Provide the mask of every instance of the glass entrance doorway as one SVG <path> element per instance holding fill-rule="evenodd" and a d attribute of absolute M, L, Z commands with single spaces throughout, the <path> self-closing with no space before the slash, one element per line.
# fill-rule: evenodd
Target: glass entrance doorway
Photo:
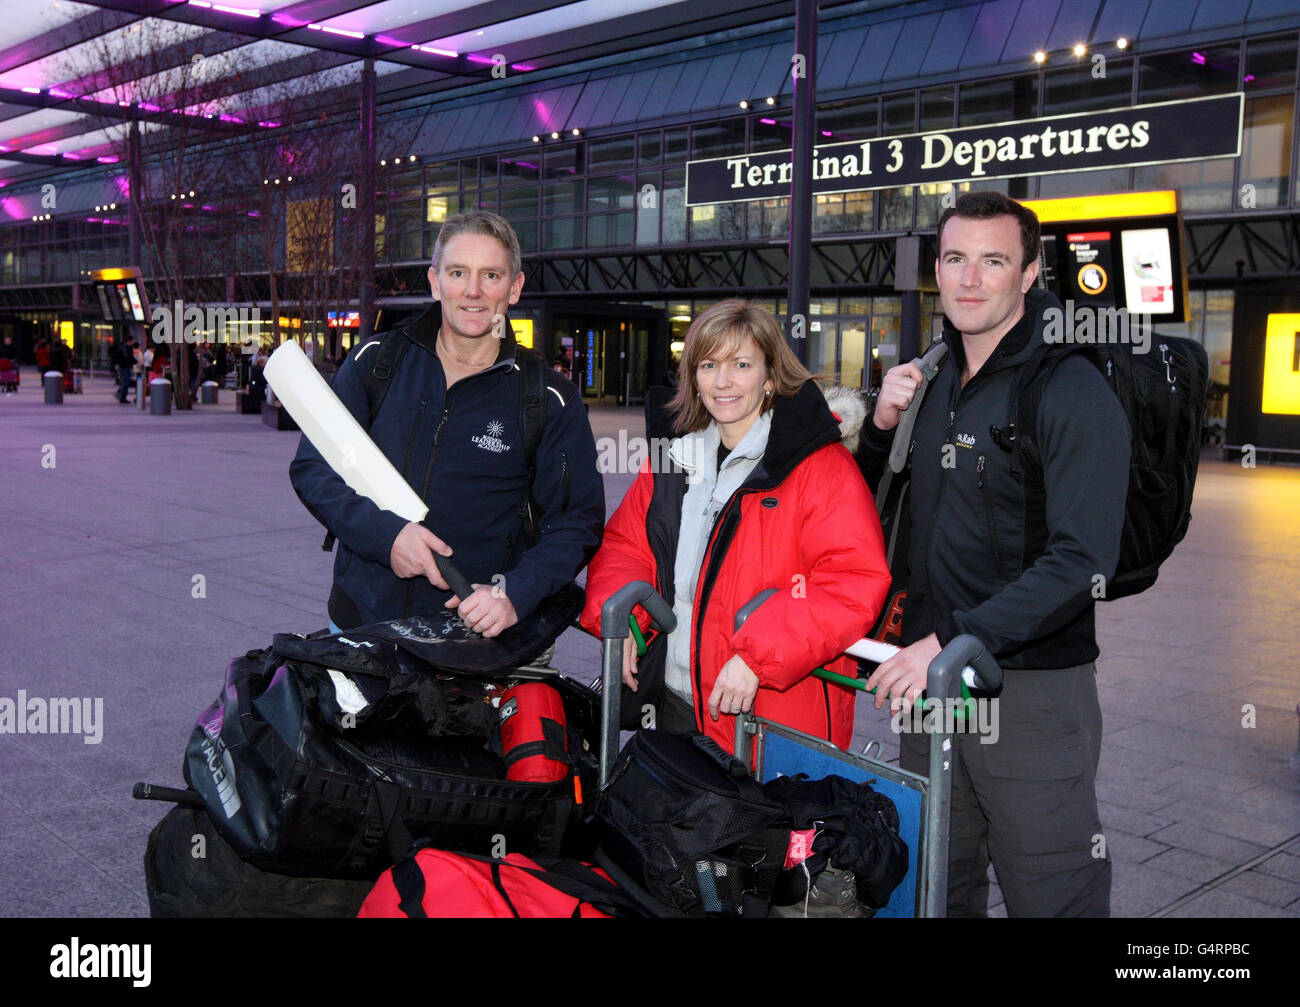
<path fill-rule="evenodd" d="M 647 384 L 653 374 L 652 359 L 664 353 L 662 331 L 662 312 L 647 317 L 640 306 L 630 306 L 626 313 L 616 311 L 620 305 L 601 305 L 599 311 L 557 310 L 551 315 L 550 336 L 555 355 L 572 361 L 572 378 L 587 402 L 626 406 L 643 404 Z"/>

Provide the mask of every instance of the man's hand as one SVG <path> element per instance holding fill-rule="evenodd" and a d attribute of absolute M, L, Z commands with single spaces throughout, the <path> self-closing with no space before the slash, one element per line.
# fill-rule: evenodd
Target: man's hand
<path fill-rule="evenodd" d="M 507 595 L 494 585 L 473 584 L 474 591 L 463 603 L 454 594 L 445 604 L 445 608 L 458 608 L 458 614 L 467 627 L 487 638 L 495 637 L 518 621 L 517 612 Z"/>
<path fill-rule="evenodd" d="M 866 683 L 868 688 L 875 688 L 875 708 L 879 710 L 888 698 L 891 702 L 891 713 L 897 712 L 900 705 L 903 712 L 908 711 L 925 690 L 929 665 L 942 649 L 934 633 L 905 648 L 878 666 Z"/>
<path fill-rule="evenodd" d="M 449 557 L 453 551 L 438 537 L 418 523 L 408 522 L 394 541 L 390 554 L 390 566 L 398 577 L 409 578 L 424 575 L 432 585 L 442 590 L 450 590 L 449 586 L 439 572 L 433 557 L 433 551 Z"/>
<path fill-rule="evenodd" d="M 884 376 L 876 403 L 873 418 L 874 425 L 881 430 L 891 430 L 899 424 L 902 412 L 909 408 L 917 390 L 925 380 L 920 369 L 913 361 L 892 367 Z"/>
<path fill-rule="evenodd" d="M 753 708 L 753 701 L 759 686 L 759 679 L 739 656 L 735 655 L 722 667 L 708 701 L 708 707 L 711 718 L 716 722 L 720 713 L 733 715 L 742 712 L 751 712 Z"/>

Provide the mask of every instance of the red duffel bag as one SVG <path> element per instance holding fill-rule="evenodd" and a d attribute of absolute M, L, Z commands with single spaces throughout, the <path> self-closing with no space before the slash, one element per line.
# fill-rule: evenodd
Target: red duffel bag
<path fill-rule="evenodd" d="M 635 904 L 599 869 L 575 860 L 557 860 L 545 867 L 521 854 L 513 853 L 500 860 L 428 848 L 422 848 L 381 875 L 357 914 L 359 918 L 600 918 L 640 915 Z"/>

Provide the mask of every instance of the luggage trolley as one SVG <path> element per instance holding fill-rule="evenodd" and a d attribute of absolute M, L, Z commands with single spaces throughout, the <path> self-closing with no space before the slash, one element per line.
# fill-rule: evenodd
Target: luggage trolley
<path fill-rule="evenodd" d="M 931 733 L 929 773 L 923 776 L 873 758 L 880 744 L 872 740 L 861 755 L 843 751 L 827 741 L 767 719 L 743 714 L 737 715 L 736 756 L 753 765 L 755 778 L 764 783 L 779 776 L 804 773 L 814 780 L 835 774 L 855 782 L 867 782 L 894 802 L 900 818 L 899 832 L 910 852 L 908 873 L 892 894 L 889 903 L 874 915 L 882 917 L 940 917 L 946 914 L 952 734 Z M 602 607 L 602 719 L 599 779 L 603 790 L 618 753 L 622 641 L 630 634 L 629 616 L 639 604 L 651 615 L 653 628 L 670 633 L 677 623 L 668 603 L 645 581 L 634 581 L 615 593 Z M 964 634 L 953 639 L 929 665 L 926 692 L 929 701 L 958 698 L 962 682 L 972 688 L 997 691 L 1003 678 L 1000 667 L 977 638 Z M 737 613 L 736 628 L 776 590 L 771 588 L 755 597 Z"/>

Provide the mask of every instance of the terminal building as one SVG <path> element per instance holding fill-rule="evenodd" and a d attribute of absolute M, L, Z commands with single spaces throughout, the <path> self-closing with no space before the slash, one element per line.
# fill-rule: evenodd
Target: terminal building
<path fill-rule="evenodd" d="M 527 284 L 512 321 L 549 358 L 566 350 L 588 400 L 633 405 L 672 369 L 686 325 L 701 308 L 726 296 L 753 297 L 784 317 L 789 275 L 789 162 L 800 57 L 812 56 L 818 147 L 861 152 L 857 161 L 817 154 L 806 349 L 809 368 L 852 386 L 868 386 L 940 327 L 931 279 L 935 224 L 955 192 L 993 188 L 1030 202 L 1077 197 L 1052 249 L 1060 269 L 1073 269 L 1075 247 L 1110 231 L 1068 222 L 1106 218 L 1090 198 L 1146 193 L 1172 207 L 1170 310 L 1155 330 L 1202 341 L 1211 360 L 1211 432 L 1229 444 L 1300 452 L 1300 187 L 1295 173 L 1300 7 L 1296 0 L 1003 0 L 821 3 L 813 54 L 795 53 L 795 3 L 495 0 L 462 7 L 434 0 L 238 0 L 160 4 L 61 0 L 0 30 L 0 336 L 15 335 L 28 359 L 38 337 L 64 338 L 84 367 L 103 360 L 110 335 L 179 300 L 244 309 L 239 319 L 265 340 L 311 334 L 332 358 L 370 324 L 369 290 L 383 326 L 427 305 L 429 255 L 442 220 L 469 207 L 501 212 L 521 235 Z M 924 162 L 890 179 L 902 150 L 917 150 Z M 1113 271 L 1135 257 L 1115 240 Z M 1111 215 L 1131 219 L 1146 212 L 1133 202 Z"/>

